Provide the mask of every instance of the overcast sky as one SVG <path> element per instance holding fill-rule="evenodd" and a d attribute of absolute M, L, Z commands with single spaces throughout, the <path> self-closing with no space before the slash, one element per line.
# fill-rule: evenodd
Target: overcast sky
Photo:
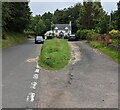
<path fill-rule="evenodd" d="M 62 9 L 67 8 L 71 6 L 73 6 L 78 2 L 32 2 L 34 1 L 30 2 L 29 4 L 31 11 L 32 13 L 33 11 L 33 15 L 37 15 L 40 14 L 40 15 L 44 14 L 44 13 L 49 11 L 53 13 L 56 9 Z M 102 2 L 102 5 L 105 11 L 109 13 L 111 12 L 112 9 L 113 11 L 117 9 L 117 2 Z"/>

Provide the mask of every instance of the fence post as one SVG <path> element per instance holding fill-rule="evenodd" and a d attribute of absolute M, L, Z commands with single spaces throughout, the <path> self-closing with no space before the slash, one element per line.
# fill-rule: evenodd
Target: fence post
<path fill-rule="evenodd" d="M 105 45 L 108 46 L 110 38 L 109 34 L 108 36 L 107 34 L 105 37 Z"/>

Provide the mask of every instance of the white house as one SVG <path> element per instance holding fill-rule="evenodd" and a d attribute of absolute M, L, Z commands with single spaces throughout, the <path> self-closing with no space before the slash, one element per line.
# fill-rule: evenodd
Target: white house
<path fill-rule="evenodd" d="M 52 36 L 53 32 L 51 29 L 50 31 L 48 31 L 44 34 L 45 38 L 46 40 L 47 38 L 47 36 Z"/>
<path fill-rule="evenodd" d="M 54 24 L 53 27 L 53 32 L 55 36 L 61 37 L 61 38 L 65 36 L 69 36 L 71 33 L 71 22 L 68 24 Z"/>

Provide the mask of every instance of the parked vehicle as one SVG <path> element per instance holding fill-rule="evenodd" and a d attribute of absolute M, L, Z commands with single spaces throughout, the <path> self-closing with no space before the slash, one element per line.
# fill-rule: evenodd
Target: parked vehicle
<path fill-rule="evenodd" d="M 35 39 L 35 44 L 43 44 L 44 42 L 44 40 L 42 36 L 36 36 Z"/>
<path fill-rule="evenodd" d="M 76 41 L 76 36 L 74 34 L 70 34 L 72 35 L 69 35 L 68 40 L 69 41 Z"/>

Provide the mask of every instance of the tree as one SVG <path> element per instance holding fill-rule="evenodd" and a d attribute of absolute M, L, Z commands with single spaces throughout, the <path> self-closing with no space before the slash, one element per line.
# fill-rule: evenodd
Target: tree
<path fill-rule="evenodd" d="M 71 20 L 72 24 L 72 32 L 75 33 L 78 29 L 76 21 L 78 19 L 80 12 L 80 8 L 83 6 L 79 3 L 78 3 L 74 6 L 72 6 L 66 9 L 65 7 L 63 10 L 58 10 L 58 9 L 54 12 L 53 19 L 52 20 L 54 24 L 59 24 L 63 23 L 64 24 L 68 24 Z"/>
<path fill-rule="evenodd" d="M 35 26 L 35 28 L 34 29 L 36 34 L 39 35 L 43 34 L 45 29 L 45 25 L 43 21 L 41 20 L 43 19 L 40 19 Z"/>
<path fill-rule="evenodd" d="M 108 18 L 107 14 L 103 9 L 101 5 L 101 2 L 94 2 L 93 5 L 93 24 L 94 22 L 93 26 L 94 24 L 94 28 L 97 32 L 102 33 L 106 33 L 108 29 L 109 21 L 109 16 Z"/>
<path fill-rule="evenodd" d="M 80 12 L 79 17 L 76 21 L 77 25 L 79 29 L 94 29 L 98 32 L 102 32 L 103 30 L 102 31 L 103 27 L 102 26 L 105 25 L 104 27 L 107 27 L 108 26 L 108 22 L 106 21 L 108 21 L 106 13 L 103 9 L 101 4 L 102 3 L 98 1 L 88 0 L 84 2 L 83 1 L 83 5 L 80 9 Z M 104 30 L 106 30 L 105 28 Z"/>
<path fill-rule="evenodd" d="M 83 8 L 81 4 L 82 3 L 78 3 L 68 11 L 71 13 L 70 16 L 69 21 L 73 22 L 72 23 L 72 32 L 75 33 L 76 33 L 78 29 L 76 21 L 79 17 L 80 13 L 80 9 L 82 9 Z"/>
<path fill-rule="evenodd" d="M 112 12 L 114 11 L 112 11 L 109 16 L 110 20 L 109 27 L 110 32 L 112 29 L 117 29 L 118 27 L 117 21 L 118 17 L 118 12 L 116 11 Z"/>
<path fill-rule="evenodd" d="M 50 30 L 52 21 L 53 14 L 49 12 L 48 13 L 44 13 L 41 17 L 41 18 L 43 21 L 46 27 L 44 31 L 46 31 Z"/>
<path fill-rule="evenodd" d="M 118 27 L 117 25 L 119 31 L 120 29 L 120 1 L 117 3 L 118 9 L 117 13 L 118 17 L 117 21 Z"/>
<path fill-rule="evenodd" d="M 93 2 L 92 2 L 87 1 L 83 2 L 85 12 L 84 10 L 84 14 L 81 18 L 81 20 L 82 28 L 87 29 L 93 29 L 94 28 L 93 23 Z"/>
<path fill-rule="evenodd" d="M 54 13 L 54 15 L 52 19 L 54 24 L 60 24 L 64 23 L 65 24 L 66 23 L 65 19 L 67 18 L 63 15 L 66 15 L 64 13 L 67 11 L 63 10 L 59 10 L 57 9 Z"/>
<path fill-rule="evenodd" d="M 80 10 L 79 15 L 79 16 L 76 20 L 76 24 L 78 29 L 82 29 L 83 28 L 82 23 L 82 16 L 84 16 L 85 10 L 84 6 L 81 6 L 79 10 Z"/>
<path fill-rule="evenodd" d="M 11 11 L 9 8 L 9 4 L 10 6 L 9 2 L 3 2 L 2 5 L 2 21 L 3 31 L 7 30 L 7 24 L 11 19 L 11 15 L 10 17 Z"/>
<path fill-rule="evenodd" d="M 8 31 L 21 32 L 25 31 L 24 30 L 28 25 L 30 20 L 30 16 L 31 14 L 30 9 L 28 5 L 28 2 L 8 2 L 10 3 L 3 2 L 2 7 L 3 11 L 2 15 L 3 13 L 3 28 Z"/>
<path fill-rule="evenodd" d="M 45 23 L 42 19 L 43 18 L 39 15 L 34 16 L 36 17 L 31 16 L 30 24 L 26 31 L 30 32 L 28 33 L 33 33 L 37 35 L 41 35 L 45 33 L 46 28 Z"/>
<path fill-rule="evenodd" d="M 109 22 L 109 18 L 106 14 L 106 17 L 105 15 L 99 25 L 100 27 L 99 33 L 102 34 L 104 34 L 108 32 Z"/>

